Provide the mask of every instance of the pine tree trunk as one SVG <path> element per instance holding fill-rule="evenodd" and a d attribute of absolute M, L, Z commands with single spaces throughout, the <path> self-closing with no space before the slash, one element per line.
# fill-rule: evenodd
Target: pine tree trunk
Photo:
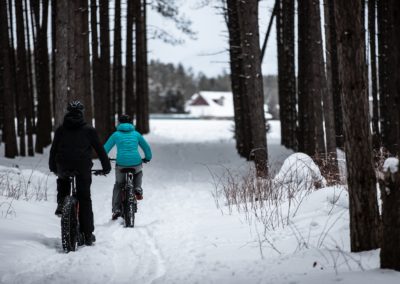
<path fill-rule="evenodd" d="M 26 123 L 28 146 L 28 156 L 34 156 L 34 143 L 33 145 L 34 121 L 33 123 L 34 118 L 33 97 L 34 89 L 32 73 L 32 57 L 30 39 L 30 34 L 28 8 L 29 10 L 27 0 L 24 0 L 25 15 L 26 37 L 26 45 L 27 43 L 26 49 L 27 55 L 26 53 L 27 63 L 27 71 L 28 89 L 26 97 L 27 98 L 26 103 L 27 107 L 26 118 Z"/>
<path fill-rule="evenodd" d="M 136 128 L 140 133 L 144 134 L 149 132 L 149 121 L 148 98 L 148 87 L 147 68 L 147 58 L 146 27 L 145 16 L 146 4 L 145 0 L 135 1 L 135 15 L 136 37 L 136 92 L 137 96 L 136 105 Z"/>
<path fill-rule="evenodd" d="M 338 60 L 337 47 L 336 30 L 336 26 L 334 14 L 334 9 L 335 1 L 326 1 L 325 8 L 326 35 L 327 49 L 327 78 L 328 90 L 332 95 L 334 114 L 334 120 L 336 140 L 336 146 L 340 148 L 344 148 L 343 122 L 342 107 L 340 91 L 340 85 L 338 71 Z"/>
<path fill-rule="evenodd" d="M 339 78 L 342 90 L 343 113 L 346 157 L 349 196 L 350 202 L 350 229 L 351 251 L 355 252 L 374 249 L 379 246 L 379 217 L 377 201 L 375 172 L 373 167 L 371 138 L 368 115 L 368 98 L 366 77 L 359 74 L 365 74 L 365 47 L 364 24 L 362 20 L 362 12 L 361 1 L 355 1 L 337 0 L 335 4 L 335 18 L 337 31 L 339 63 Z"/>
<path fill-rule="evenodd" d="M 25 121 L 27 108 L 26 103 L 26 95 L 28 91 L 27 72 L 26 56 L 25 43 L 25 30 L 24 23 L 23 4 L 22 0 L 15 0 L 15 7 L 17 31 L 17 67 L 16 71 L 18 84 L 17 83 L 18 119 L 18 136 L 20 137 L 19 144 L 19 154 L 22 156 L 26 156 L 25 131 Z"/>
<path fill-rule="evenodd" d="M 98 24 L 97 15 L 97 4 L 96 0 L 90 0 L 90 11 L 91 15 L 90 19 L 91 31 L 91 47 L 92 69 L 92 83 L 93 97 L 93 101 L 95 124 L 96 128 L 101 125 L 102 121 L 102 117 L 103 115 L 101 109 L 102 105 L 101 92 L 100 90 L 101 88 L 100 67 L 100 61 L 98 49 L 99 49 L 98 33 L 97 22 Z"/>
<path fill-rule="evenodd" d="M 282 138 L 282 144 L 289 148 L 296 149 L 297 145 L 296 131 L 297 129 L 296 90 L 294 47 L 294 0 L 279 0 L 277 7 L 277 15 L 278 57 L 278 79 L 279 89 L 280 111 L 281 128 Z"/>
<path fill-rule="evenodd" d="M 2 79 L 2 92 L 4 100 L 4 109 L 7 110 L 4 114 L 4 126 L 3 131 L 5 142 L 5 157 L 9 158 L 13 158 L 18 155 L 17 143 L 14 118 L 15 118 L 15 111 L 14 94 L 12 91 L 11 68 L 10 57 L 11 59 L 10 50 L 8 25 L 7 18 L 8 20 L 7 11 L 7 0 L 0 0 L 0 34 L 2 35 L 0 38 L 0 79 Z M 8 94 L 6 99 L 4 94 Z"/>
<path fill-rule="evenodd" d="M 35 151 L 39 153 L 43 153 L 43 148 L 51 144 L 51 132 L 52 128 L 51 115 L 50 93 L 49 64 L 49 57 L 47 37 L 48 15 L 49 0 L 43 0 L 40 6 L 35 8 L 34 11 L 36 26 L 36 47 L 37 51 L 36 66 L 36 80 L 38 96 L 37 95 L 38 105 L 38 110 L 37 133 Z"/>
<path fill-rule="evenodd" d="M 288 102 L 286 90 L 284 85 L 287 81 L 287 80 L 284 68 L 284 57 L 283 28 L 283 17 L 282 0 L 276 0 L 276 32 L 277 36 L 278 72 L 278 88 L 279 110 L 279 116 L 281 124 L 281 144 L 288 147 L 288 139 L 287 135 L 288 131 L 287 121 L 288 117 L 287 106 L 287 100 Z"/>
<path fill-rule="evenodd" d="M 398 71 L 398 67 L 396 59 L 396 53 L 391 50 L 396 44 L 396 38 L 400 36 L 395 33 L 394 19 L 395 14 L 391 12 L 393 8 L 388 1 L 378 1 L 378 29 L 379 66 L 379 91 L 381 130 L 381 137 L 383 146 L 393 155 L 395 155 L 399 146 L 399 129 L 398 108 L 400 107 L 396 99 L 397 95 L 396 75 Z"/>
<path fill-rule="evenodd" d="M 107 137 L 112 130 L 111 124 L 112 120 L 111 115 L 110 72 L 110 46 L 109 23 L 109 2 L 105 0 L 100 0 L 100 48 L 101 52 L 100 59 L 100 84 L 101 88 L 99 89 L 101 101 L 100 110 L 100 118 L 101 116 L 100 124 L 96 124 L 101 142 L 103 143 L 106 141 Z"/>
<path fill-rule="evenodd" d="M 243 0 L 238 3 L 238 9 L 240 17 L 240 23 L 242 46 L 242 56 L 244 64 L 243 73 L 245 80 L 244 84 L 246 89 L 245 98 L 248 104 L 250 112 L 249 115 L 250 119 L 248 127 L 252 129 L 251 143 L 252 147 L 251 152 L 251 157 L 255 163 L 257 172 L 257 176 L 263 177 L 268 175 L 268 167 L 267 163 L 268 155 L 266 139 L 266 129 L 264 113 L 264 102 L 263 87 L 261 67 L 261 55 L 259 43 L 258 8 L 258 2 L 251 0 Z"/>
<path fill-rule="evenodd" d="M 51 92 L 52 112 L 52 116 L 55 120 L 55 115 L 56 85 L 56 40 L 57 36 L 56 32 L 57 28 L 57 0 L 51 0 L 51 39 L 52 43 L 51 62 Z"/>
<path fill-rule="evenodd" d="M 114 110 L 118 115 L 122 115 L 122 65 L 121 60 L 122 52 L 121 41 L 122 43 L 121 34 L 121 0 L 115 0 L 115 13 L 114 36 L 114 52 L 113 75 L 113 93 L 115 105 Z"/>
<path fill-rule="evenodd" d="M 324 8 L 325 30 L 326 54 L 326 81 L 325 79 L 326 85 L 325 90 L 323 94 L 323 106 L 325 126 L 326 136 L 327 157 L 332 160 L 332 164 L 337 170 L 336 149 L 335 117 L 333 97 L 332 74 L 332 62 L 331 60 L 332 44 L 330 36 L 330 31 L 331 27 L 329 21 L 329 15 L 334 12 L 329 11 L 330 7 L 326 0 L 324 0 Z"/>
<path fill-rule="evenodd" d="M 399 210 L 400 206 L 400 172 L 391 173 L 390 169 L 387 170 L 381 173 L 381 178 L 379 182 L 381 191 L 382 207 L 382 236 L 380 256 L 380 267 L 383 269 L 392 269 L 400 271 L 400 244 L 397 237 L 400 235 L 400 214 Z"/>
<path fill-rule="evenodd" d="M 302 143 L 300 150 L 310 155 L 318 153 L 325 153 L 324 132 L 323 128 L 322 101 L 326 77 L 325 77 L 322 45 L 321 22 L 320 16 L 319 1 L 309 0 L 305 0 L 298 3 L 298 9 L 299 49 L 298 53 L 299 59 L 299 75 L 298 73 L 299 85 L 298 89 L 299 95 L 299 121 L 300 133 L 305 137 L 301 137 Z"/>
<path fill-rule="evenodd" d="M 244 158 L 249 159 L 250 153 L 250 145 L 249 143 L 250 139 L 246 139 L 246 136 L 249 137 L 250 128 L 246 127 L 248 118 L 247 106 L 244 105 L 243 100 L 244 89 L 243 86 L 243 65 L 241 55 L 242 54 L 240 33 L 239 18 L 237 0 L 227 0 L 227 24 L 229 35 L 229 51 L 230 57 L 231 79 L 231 86 L 233 95 L 234 111 L 235 128 L 236 148 L 239 154 Z"/>
<path fill-rule="evenodd" d="M 91 88 L 91 69 L 90 58 L 89 35 L 89 5 L 88 0 L 83 0 L 85 1 L 80 1 L 81 5 L 82 28 L 80 37 L 83 42 L 83 48 L 82 52 L 83 56 L 82 61 L 83 59 L 83 73 L 82 75 L 84 79 L 84 84 L 83 88 L 84 90 L 83 99 L 85 107 L 85 116 L 86 122 L 92 125 L 94 116 L 93 115 L 93 104 Z"/>
<path fill-rule="evenodd" d="M 91 107 L 90 80 L 90 74 L 88 69 L 89 65 L 88 32 L 88 0 L 75 0 L 70 2 L 72 15 L 71 19 L 74 23 L 70 23 L 69 28 L 73 28 L 73 33 L 71 49 L 68 51 L 72 55 L 68 57 L 73 61 L 70 64 L 72 77 L 71 85 L 74 85 L 73 89 L 72 98 L 80 100 L 85 106 L 85 117 L 88 123 L 91 123 L 92 116 Z"/>
<path fill-rule="evenodd" d="M 375 25 L 376 17 L 376 0 L 368 0 L 368 24 L 370 44 L 371 71 L 371 82 L 372 86 L 371 93 L 373 101 L 372 124 L 373 144 L 375 149 L 379 149 L 381 143 L 380 141 L 379 118 L 379 107 L 378 96 L 377 73 L 376 50 L 376 23 Z"/>
<path fill-rule="evenodd" d="M 70 77 L 71 59 L 69 58 L 70 46 L 70 42 L 72 42 L 70 29 L 73 29 L 73 23 L 71 23 L 70 15 L 70 11 L 73 7 L 73 1 L 57 1 L 56 36 L 55 72 L 55 100 L 54 104 L 55 120 L 55 127 L 61 126 L 69 98 L 70 100 L 71 92 L 73 87 L 71 83 Z"/>
<path fill-rule="evenodd" d="M 126 47 L 126 52 L 125 75 L 125 113 L 129 115 L 132 119 L 135 114 L 135 104 L 134 81 L 133 58 L 133 33 L 134 11 L 134 6 L 133 1 L 128 1 L 127 6 L 127 24 Z"/>

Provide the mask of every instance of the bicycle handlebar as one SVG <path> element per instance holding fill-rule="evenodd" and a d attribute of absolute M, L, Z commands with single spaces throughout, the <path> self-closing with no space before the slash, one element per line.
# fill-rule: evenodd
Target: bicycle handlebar
<path fill-rule="evenodd" d="M 106 176 L 106 175 L 103 170 L 95 169 L 96 170 L 91 170 L 92 173 L 96 176 L 97 176 L 101 175 Z"/>

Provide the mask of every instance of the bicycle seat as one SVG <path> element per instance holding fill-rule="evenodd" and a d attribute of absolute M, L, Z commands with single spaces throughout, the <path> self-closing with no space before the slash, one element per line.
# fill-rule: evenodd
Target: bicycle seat
<path fill-rule="evenodd" d="M 130 173 L 135 174 L 136 172 L 135 168 L 131 167 L 133 168 L 122 168 L 120 171 L 123 173 Z"/>

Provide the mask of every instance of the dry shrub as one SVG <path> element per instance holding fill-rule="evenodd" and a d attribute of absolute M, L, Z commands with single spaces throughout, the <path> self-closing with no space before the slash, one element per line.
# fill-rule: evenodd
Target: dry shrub
<path fill-rule="evenodd" d="M 324 154 L 317 154 L 313 156 L 313 160 L 318 166 L 321 172 L 322 176 L 326 179 L 327 185 L 328 186 L 338 185 L 342 185 L 346 183 L 345 179 L 341 176 L 339 169 L 339 165 L 337 164 L 341 161 L 338 158 L 336 153 L 327 153 L 326 155 Z"/>
<path fill-rule="evenodd" d="M 31 170 L 29 175 L 27 171 L 23 172 L 16 168 L 0 168 L 0 195 L 17 200 L 22 198 L 25 200 L 29 200 L 33 199 L 38 201 L 43 200 L 47 200 L 47 194 L 48 188 L 47 184 L 48 180 L 48 176 Z"/>

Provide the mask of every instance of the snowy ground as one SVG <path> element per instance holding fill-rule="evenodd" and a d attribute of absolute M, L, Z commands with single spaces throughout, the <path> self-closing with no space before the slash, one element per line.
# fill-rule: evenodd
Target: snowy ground
<path fill-rule="evenodd" d="M 400 273 L 379 269 L 379 251 L 375 251 L 353 254 L 349 254 L 348 205 L 346 192 L 339 188 L 326 188 L 309 195 L 302 203 L 295 217 L 291 219 L 291 225 L 270 232 L 270 239 L 273 245 L 265 243 L 262 249 L 262 259 L 255 229 L 246 223 L 244 216 L 235 212 L 229 215 L 227 208 L 217 209 L 211 193 L 214 189 L 210 172 L 222 173 L 224 168 L 245 169 L 247 163 L 236 154 L 231 130 L 233 126 L 231 121 L 171 120 L 151 120 L 152 134 L 145 136 L 153 148 L 154 160 L 144 168 L 144 200 L 140 202 L 135 229 L 124 229 L 121 221 L 111 222 L 111 195 L 114 176 L 93 178 L 92 194 L 97 241 L 93 247 L 81 247 L 77 252 L 64 254 L 61 247 L 59 219 L 53 215 L 55 207 L 55 177 L 47 174 L 47 153 L 36 157 L 11 160 L 0 158 L 0 165 L 9 167 L 17 165 L 24 170 L 20 175 L 31 181 L 31 190 L 36 191 L 42 181 L 49 187 L 47 201 L 35 201 L 34 197 L 29 201 L 0 198 L 0 283 L 70 283 L 75 281 L 83 283 L 312 283 L 400 283 Z M 278 167 L 290 153 L 279 145 L 279 123 L 272 121 L 272 131 L 268 136 L 270 161 Z"/>

